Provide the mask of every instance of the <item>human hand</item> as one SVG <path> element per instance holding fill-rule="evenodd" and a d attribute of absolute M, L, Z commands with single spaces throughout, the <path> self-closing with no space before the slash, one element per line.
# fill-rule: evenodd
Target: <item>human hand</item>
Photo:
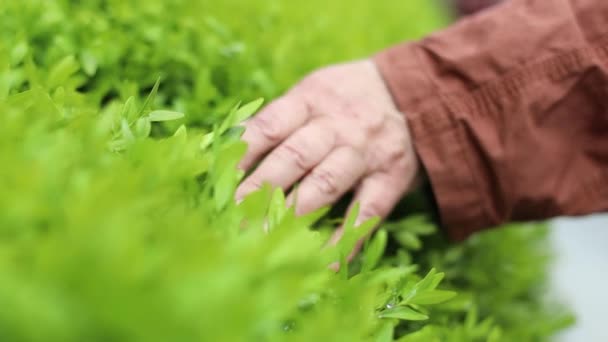
<path fill-rule="evenodd" d="M 241 199 L 267 182 L 287 191 L 300 179 L 296 197 L 293 190 L 288 197 L 288 203 L 295 205 L 296 214 L 304 214 L 333 203 L 351 189 L 356 190 L 353 203 L 360 202 L 358 223 L 377 216 L 384 219 L 403 196 L 414 187 L 421 168 L 414 150 L 408 126 L 403 114 L 398 111 L 384 82 L 372 60 L 364 60 L 324 68 L 312 73 L 283 96 L 270 104 L 257 115 L 245 123 L 246 130 L 242 138 L 248 145 L 247 153 L 239 164 L 240 169 L 249 170 L 257 162 L 263 159 L 260 165 L 237 189 L 236 199 Z M 339 228 L 332 239 L 334 243 L 341 237 L 342 232 Z"/>

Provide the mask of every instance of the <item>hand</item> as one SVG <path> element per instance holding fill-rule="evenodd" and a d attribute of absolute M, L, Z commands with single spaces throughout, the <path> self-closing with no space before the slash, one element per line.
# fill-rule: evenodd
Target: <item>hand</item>
<path fill-rule="evenodd" d="M 263 158 L 262 164 L 238 187 L 236 196 L 238 200 L 267 182 L 287 190 L 296 182 L 301 180 L 296 197 L 293 192 L 288 197 L 288 203 L 293 203 L 297 214 L 303 214 L 333 203 L 351 189 L 356 189 L 354 201 L 360 203 L 358 222 L 377 216 L 384 220 L 402 196 L 413 188 L 420 171 L 420 164 L 414 151 L 410 134 L 404 115 L 398 111 L 385 84 L 374 63 L 369 59 L 325 68 L 312 73 L 283 96 L 270 104 L 257 115 L 246 123 L 243 140 L 248 143 L 248 151 L 238 167 L 244 170 L 252 168 L 256 162 Z M 331 242 L 337 241 L 342 233 L 339 228 Z"/>

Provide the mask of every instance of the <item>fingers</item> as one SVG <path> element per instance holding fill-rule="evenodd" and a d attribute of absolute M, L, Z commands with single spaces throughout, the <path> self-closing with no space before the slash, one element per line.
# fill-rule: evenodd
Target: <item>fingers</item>
<path fill-rule="evenodd" d="M 359 203 L 360 210 L 356 220 L 356 225 L 374 217 L 378 217 L 382 220 L 386 218 L 405 193 L 407 189 L 408 184 L 406 175 L 401 175 L 394 173 L 378 172 L 364 179 L 356 193 L 349 210 L 352 210 L 355 203 Z M 339 227 L 333 234 L 329 242 L 330 245 L 335 245 L 341 238 L 344 232 L 343 227 Z M 350 257 L 354 256 L 362 246 L 361 240 L 357 245 L 354 252 Z"/>
<path fill-rule="evenodd" d="M 279 144 L 296 130 L 307 122 L 309 115 L 306 104 L 295 96 L 284 96 L 271 103 L 258 114 L 254 117 L 245 123 L 245 132 L 241 138 L 248 144 L 247 152 L 239 164 L 239 168 L 243 170 L 247 170 L 268 151 Z"/>
<path fill-rule="evenodd" d="M 360 179 L 363 175 L 366 169 L 364 161 L 360 153 L 354 149 L 349 147 L 338 147 L 329 154 L 301 183 L 295 193 L 291 193 L 288 198 L 288 203 L 293 203 L 295 200 L 295 210 L 298 215 L 305 214 L 325 206 L 334 202 L 354 186 Z"/>
<path fill-rule="evenodd" d="M 241 199 L 249 193 L 259 188 L 262 183 L 267 182 L 284 190 L 288 188 L 301 178 L 322 161 L 330 152 L 334 148 L 335 142 L 335 134 L 330 126 L 325 125 L 323 121 L 313 121 L 301 129 L 299 129 L 267 156 L 260 166 L 241 184 L 237 190 L 236 195 L 237 200 Z"/>

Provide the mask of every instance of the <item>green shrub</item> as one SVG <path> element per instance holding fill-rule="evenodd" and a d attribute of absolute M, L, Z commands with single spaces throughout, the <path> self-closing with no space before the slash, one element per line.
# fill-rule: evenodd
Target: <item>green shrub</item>
<path fill-rule="evenodd" d="M 256 111 L 262 101 L 237 106 L 239 99 L 273 98 L 311 69 L 328 63 L 365 56 L 394 42 L 419 36 L 444 23 L 447 18 L 425 0 L 395 1 L 291 1 L 119 0 L 22 0 L 0 2 L 0 295 L 0 341 L 392 341 L 544 341 L 571 320 L 545 298 L 546 267 L 550 259 L 544 226 L 514 227 L 477 236 L 462 244 L 449 244 L 423 216 L 413 214 L 385 223 L 354 263 L 335 274 L 326 265 L 342 259 L 375 222 L 354 229 L 352 217 L 345 222 L 348 234 L 336 248 L 322 247 L 336 221 L 322 211 L 298 218 L 285 206 L 283 194 L 266 187 L 238 205 L 231 198 L 241 175 L 235 167 L 246 146 L 239 140 L 239 122 Z M 415 199 L 406 207 L 421 206 Z"/>

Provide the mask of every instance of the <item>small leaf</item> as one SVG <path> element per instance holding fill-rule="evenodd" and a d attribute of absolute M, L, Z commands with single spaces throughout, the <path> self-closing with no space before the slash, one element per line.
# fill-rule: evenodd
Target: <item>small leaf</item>
<path fill-rule="evenodd" d="M 180 125 L 178 129 L 177 129 L 173 135 L 175 137 L 183 137 L 183 138 L 187 137 L 187 130 L 186 126 L 182 124 L 183 125 Z"/>
<path fill-rule="evenodd" d="M 493 327 L 488 336 L 487 341 L 488 342 L 498 342 L 502 340 L 503 334 L 501 329 L 497 326 Z"/>
<path fill-rule="evenodd" d="M 246 104 L 238 109 L 235 114 L 235 119 L 233 124 L 236 124 L 241 122 L 245 120 L 255 113 L 261 106 L 263 104 L 264 100 L 263 98 L 260 98 L 256 100 Z"/>
<path fill-rule="evenodd" d="M 373 229 L 379 222 L 379 218 L 377 217 L 370 219 L 357 226 L 354 225 L 355 215 L 350 214 L 347 218 L 346 222 L 343 227 L 343 234 L 340 240 L 337 245 L 339 252 L 343 255 L 349 255 L 353 250 L 358 241 L 360 241 L 371 233 Z M 356 208 L 352 211 L 358 213 L 358 208 Z"/>
<path fill-rule="evenodd" d="M 283 217 L 287 210 L 285 201 L 285 197 L 283 191 L 279 188 L 274 190 L 271 200 L 268 215 L 268 221 L 270 229 L 271 229 L 280 223 Z"/>
<path fill-rule="evenodd" d="M 227 170 L 221 173 L 214 185 L 214 197 L 216 206 L 216 210 L 220 211 L 225 208 L 233 194 L 235 187 L 235 171 L 231 170 Z"/>
<path fill-rule="evenodd" d="M 418 250 L 422 247 L 422 243 L 421 241 L 416 235 L 409 231 L 403 230 L 405 231 L 400 231 L 395 234 L 395 238 L 400 244 L 408 249 L 413 250 Z"/>
<path fill-rule="evenodd" d="M 64 58 L 56 64 L 53 67 L 50 71 L 48 76 L 47 83 L 48 87 L 52 89 L 62 84 L 69 79 L 69 77 L 78 71 L 79 66 L 74 57 L 70 55 Z"/>
<path fill-rule="evenodd" d="M 16 65 L 22 62 L 27 54 L 29 49 L 28 43 L 26 40 L 22 40 L 18 42 L 20 43 L 15 44 L 11 51 L 10 59 L 12 65 Z"/>
<path fill-rule="evenodd" d="M 412 304 L 423 305 L 429 305 L 442 303 L 447 301 L 455 297 L 457 293 L 452 291 L 438 290 L 434 290 L 430 291 L 426 291 L 417 294 L 408 302 Z"/>
<path fill-rule="evenodd" d="M 435 289 L 443 279 L 445 277 L 445 273 L 441 272 L 443 273 L 438 273 L 433 276 L 429 286 L 428 285 L 428 289 Z"/>
<path fill-rule="evenodd" d="M 132 117 L 133 107 L 134 99 L 133 95 L 126 100 L 126 101 L 123 106 L 120 117 L 122 120 L 122 118 L 126 118 L 127 119 Z"/>
<path fill-rule="evenodd" d="M 391 342 L 393 341 L 394 329 L 394 325 L 389 322 L 390 321 L 385 321 L 374 335 L 374 342 Z"/>
<path fill-rule="evenodd" d="M 218 135 L 222 135 L 230 128 L 235 125 L 235 120 L 236 114 L 240 105 L 240 102 L 233 107 L 232 108 L 229 113 L 226 117 L 222 122 L 218 129 Z"/>
<path fill-rule="evenodd" d="M 360 203 L 356 202 L 355 204 L 347 215 L 346 219 L 343 225 L 344 229 L 347 230 L 354 228 L 356 220 L 359 214 L 360 207 Z"/>
<path fill-rule="evenodd" d="M 417 270 L 418 266 L 416 265 L 410 265 L 408 266 L 403 266 L 396 268 L 388 268 L 381 271 L 383 272 L 375 272 L 372 276 L 370 283 L 375 284 L 391 283 L 395 283 L 404 278 L 411 275 Z"/>
<path fill-rule="evenodd" d="M 83 70 L 87 76 L 94 76 L 96 72 L 98 67 L 98 63 L 96 57 L 88 51 L 85 51 L 81 54 L 80 59 Z"/>
<path fill-rule="evenodd" d="M 303 225 L 307 226 L 311 226 L 328 213 L 330 209 L 329 207 L 323 207 L 307 214 L 299 216 L 299 218 Z"/>
<path fill-rule="evenodd" d="M 380 318 L 395 318 L 403 320 L 417 321 L 421 320 L 425 320 L 429 318 L 428 316 L 417 311 L 409 307 L 405 306 L 399 306 L 380 312 Z"/>
<path fill-rule="evenodd" d="M 241 157 L 245 152 L 246 148 L 246 144 L 239 141 L 226 146 L 218 153 L 218 158 L 214 164 L 214 168 L 217 172 L 213 174 L 214 179 L 213 183 L 214 197 L 216 206 L 216 210 L 220 211 L 226 207 L 228 203 L 234 195 L 234 191 L 240 177 L 240 173 L 237 169 L 237 164 Z"/>
<path fill-rule="evenodd" d="M 200 146 L 201 149 L 204 150 L 212 144 L 214 139 L 215 133 L 213 132 L 211 132 L 204 135 L 201 141 Z"/>
<path fill-rule="evenodd" d="M 233 107 L 229 114 L 219 127 L 219 134 L 223 134 L 232 127 L 233 127 L 249 117 L 256 112 L 263 103 L 263 99 L 260 98 L 243 106 L 240 106 L 240 103 Z"/>
<path fill-rule="evenodd" d="M 423 291 L 431 289 L 433 289 L 432 285 L 433 285 L 435 278 L 436 273 L 436 269 L 432 268 L 422 280 L 416 284 L 416 287 L 418 291 Z"/>
<path fill-rule="evenodd" d="M 158 110 L 151 112 L 148 116 L 148 117 L 151 122 L 155 122 L 170 121 L 180 119 L 184 117 L 184 114 L 179 112 L 163 110 Z"/>
<path fill-rule="evenodd" d="M 121 121 L 121 131 L 123 139 L 129 142 L 134 140 L 135 138 L 129 126 L 128 122 L 124 119 L 122 120 Z"/>
<path fill-rule="evenodd" d="M 144 138 L 148 137 L 151 131 L 151 124 L 148 118 L 146 117 L 141 117 L 143 118 L 139 118 L 136 122 L 135 129 L 136 136 L 140 138 Z"/>
<path fill-rule="evenodd" d="M 144 113 L 152 103 L 157 95 L 160 83 L 160 76 L 155 83 L 150 93 L 146 99 L 139 112 L 139 115 L 143 115 Z"/>
<path fill-rule="evenodd" d="M 247 195 L 239 205 L 240 208 L 247 220 L 247 224 L 256 227 L 261 227 L 266 218 L 267 209 L 270 201 L 272 189 L 267 182 L 261 188 Z"/>
<path fill-rule="evenodd" d="M 364 253 L 364 258 L 362 267 L 362 271 L 369 271 L 373 269 L 377 265 L 384 253 L 388 237 L 386 230 L 379 230 L 375 235 L 368 243 Z"/>
<path fill-rule="evenodd" d="M 401 304 L 410 304 L 413 298 L 426 291 L 430 291 L 435 289 L 441 280 L 443 279 L 444 273 L 437 274 L 435 268 L 432 268 L 423 279 L 418 282 L 414 284 L 408 284 L 402 291 L 403 298 Z"/>
<path fill-rule="evenodd" d="M 467 312 L 465 318 L 464 327 L 469 331 L 473 329 L 477 323 L 478 319 L 478 311 L 476 306 L 472 306 Z"/>

